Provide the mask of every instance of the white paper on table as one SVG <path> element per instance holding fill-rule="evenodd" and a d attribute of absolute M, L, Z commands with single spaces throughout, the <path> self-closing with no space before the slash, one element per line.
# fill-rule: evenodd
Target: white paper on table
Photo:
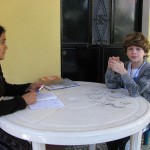
<path fill-rule="evenodd" d="M 49 92 L 45 92 L 45 93 L 40 92 L 38 93 L 37 94 L 37 101 L 45 100 L 56 99 L 57 99 L 57 96 L 54 94 Z"/>
<path fill-rule="evenodd" d="M 67 78 L 63 79 L 60 83 L 50 84 L 46 86 L 44 86 L 46 89 L 51 90 L 61 89 L 66 88 L 79 86 L 79 84 L 78 83 Z"/>
<path fill-rule="evenodd" d="M 45 100 L 37 101 L 36 103 L 29 105 L 30 109 L 34 109 L 49 108 L 61 108 L 65 105 L 58 99 L 49 99 Z"/>

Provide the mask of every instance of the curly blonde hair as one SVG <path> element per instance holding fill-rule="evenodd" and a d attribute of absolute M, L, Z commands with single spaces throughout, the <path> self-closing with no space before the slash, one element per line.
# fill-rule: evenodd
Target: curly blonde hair
<path fill-rule="evenodd" d="M 127 51 L 127 47 L 132 46 L 137 46 L 142 48 L 146 54 L 145 58 L 146 57 L 148 57 L 148 55 L 150 48 L 150 44 L 147 38 L 140 32 L 136 32 L 134 33 L 128 34 L 125 38 L 123 42 L 123 47 L 126 53 Z"/>

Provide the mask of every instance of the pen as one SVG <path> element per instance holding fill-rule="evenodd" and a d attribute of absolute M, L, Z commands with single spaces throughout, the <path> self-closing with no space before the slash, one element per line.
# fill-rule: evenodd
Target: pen
<path fill-rule="evenodd" d="M 44 85 L 42 85 L 37 91 L 37 93 L 41 91 L 43 89 Z"/>

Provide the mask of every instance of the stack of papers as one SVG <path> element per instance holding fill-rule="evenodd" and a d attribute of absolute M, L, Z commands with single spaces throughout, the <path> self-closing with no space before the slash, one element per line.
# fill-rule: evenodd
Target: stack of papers
<path fill-rule="evenodd" d="M 60 101 L 62 100 L 59 100 L 55 94 L 49 92 L 45 93 L 40 93 L 40 91 L 37 95 L 37 99 L 36 103 L 29 105 L 30 109 L 34 109 L 49 108 L 61 108 L 65 105 Z"/>
<path fill-rule="evenodd" d="M 66 88 L 78 86 L 80 85 L 74 81 L 73 81 L 69 79 L 65 78 L 66 79 L 61 79 L 63 80 L 59 83 L 54 84 L 50 84 L 45 86 L 44 87 L 49 90 L 53 90 Z"/>

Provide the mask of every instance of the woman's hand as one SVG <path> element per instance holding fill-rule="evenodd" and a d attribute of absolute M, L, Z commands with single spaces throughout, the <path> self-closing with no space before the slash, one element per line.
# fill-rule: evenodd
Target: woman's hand
<path fill-rule="evenodd" d="M 22 96 L 22 97 L 25 101 L 27 105 L 28 105 L 32 104 L 36 102 L 37 93 L 35 92 L 31 92 L 27 93 L 23 95 Z"/>
<path fill-rule="evenodd" d="M 35 82 L 35 83 L 30 84 L 28 88 L 26 89 L 27 93 L 28 91 L 31 92 L 36 92 L 43 84 L 39 82 Z"/>

